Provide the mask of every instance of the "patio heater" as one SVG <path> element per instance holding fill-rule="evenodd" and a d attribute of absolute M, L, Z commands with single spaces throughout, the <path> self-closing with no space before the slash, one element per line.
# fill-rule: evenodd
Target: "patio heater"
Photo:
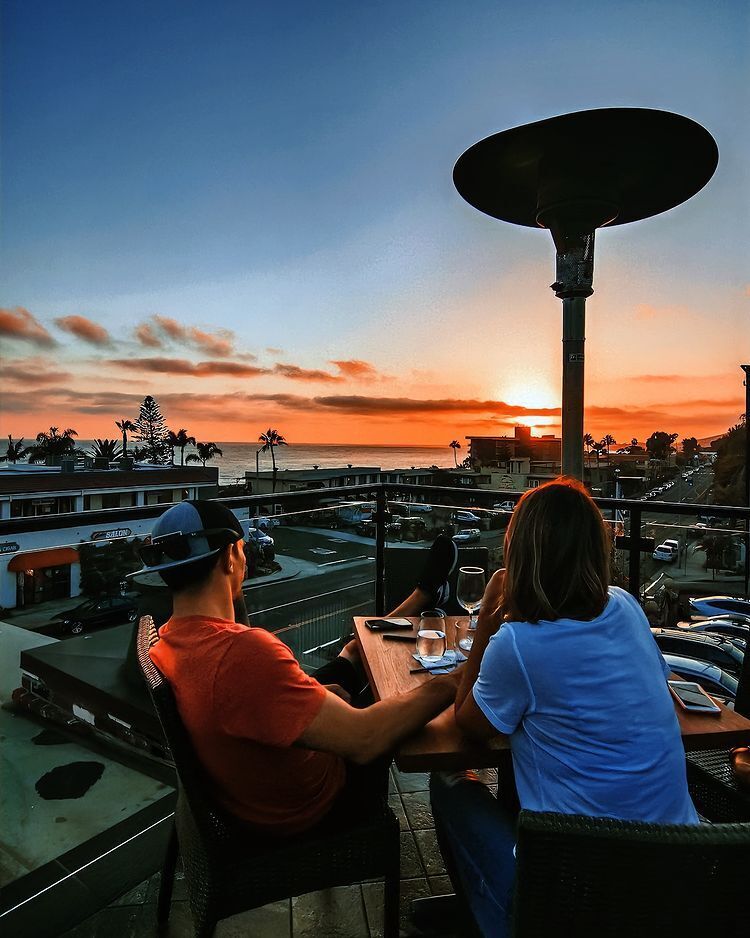
<path fill-rule="evenodd" d="M 562 473 L 583 478 L 583 428 L 585 301 L 593 292 L 594 233 L 597 228 L 628 223 L 662 213 L 689 199 L 709 182 L 719 159 L 715 141 L 705 128 L 686 117 L 654 109 L 614 108 L 575 112 L 504 131 L 479 141 L 462 154 L 454 167 L 453 180 L 460 195 L 475 208 L 497 219 L 519 225 L 546 228 L 551 232 L 556 251 L 556 278 L 551 287 L 562 302 L 563 323 L 562 414 Z"/>

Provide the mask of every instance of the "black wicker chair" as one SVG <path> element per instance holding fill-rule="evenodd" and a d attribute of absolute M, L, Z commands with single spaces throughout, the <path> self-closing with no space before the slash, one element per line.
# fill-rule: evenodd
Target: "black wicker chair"
<path fill-rule="evenodd" d="M 586 938 L 591 935 L 600 938 L 705 938 L 709 933 L 727 938 L 747 938 L 750 928 L 745 902 L 750 858 L 750 824 L 664 826 L 561 814 L 520 812 L 517 847 L 517 877 L 512 934 L 518 938 Z"/>
<path fill-rule="evenodd" d="M 168 920 L 177 855 L 182 857 L 190 907 L 197 937 L 211 936 L 218 920 L 287 897 L 381 876 L 385 877 L 384 936 L 394 938 L 399 931 L 400 839 L 398 820 L 387 804 L 387 795 L 371 804 L 362 805 L 358 816 L 322 826 L 302 835 L 286 838 L 263 837 L 219 807 L 181 719 L 170 687 L 149 657 L 149 648 L 158 641 L 158 633 L 150 615 L 140 619 L 138 634 L 138 659 L 175 762 L 178 784 L 178 798 L 175 814 L 175 828 L 164 863 L 157 912 L 160 926 Z"/>
<path fill-rule="evenodd" d="M 691 795 L 699 812 L 710 821 L 722 823 L 750 821 L 750 793 L 738 786 L 731 766 L 729 750 L 697 750 L 686 753 L 687 778 Z M 743 661 L 735 702 L 735 711 L 750 718 L 750 654 L 746 654 Z"/>

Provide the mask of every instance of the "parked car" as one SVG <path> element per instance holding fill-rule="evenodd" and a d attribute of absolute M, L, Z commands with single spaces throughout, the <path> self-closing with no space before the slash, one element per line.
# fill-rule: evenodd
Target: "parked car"
<path fill-rule="evenodd" d="M 706 663 L 695 658 L 669 653 L 663 653 L 664 658 L 671 670 L 685 680 L 697 682 L 711 695 L 720 699 L 724 702 L 733 702 L 736 696 L 738 684 L 737 678 L 715 665 Z"/>
<path fill-rule="evenodd" d="M 493 504 L 492 508 L 496 511 L 512 512 L 515 508 L 515 503 L 510 500 L 506 500 L 501 502 Z"/>
<path fill-rule="evenodd" d="M 652 555 L 653 559 L 668 562 L 675 562 L 678 558 L 678 549 L 671 545 L 665 542 L 657 546 Z"/>
<path fill-rule="evenodd" d="M 134 622 L 138 616 L 138 607 L 133 597 L 118 595 L 97 599 L 88 600 L 73 608 L 59 613 L 53 616 L 50 623 L 58 633 L 75 635 L 99 627 L 127 622 Z"/>
<path fill-rule="evenodd" d="M 750 617 L 750 600 L 731 596 L 690 597 L 689 602 L 690 611 L 692 615 L 713 617 L 717 615 L 734 614 L 740 614 L 746 617 Z"/>
<path fill-rule="evenodd" d="M 259 530 L 266 531 L 271 527 L 279 525 L 279 519 L 266 517 L 260 516 L 262 517 L 254 517 L 249 520 L 250 529 L 254 528 Z"/>
<path fill-rule="evenodd" d="M 452 540 L 457 543 L 473 543 L 480 540 L 480 530 L 476 528 L 472 528 L 470 529 L 464 529 L 454 534 Z"/>
<path fill-rule="evenodd" d="M 272 561 L 275 557 L 275 546 L 273 538 L 261 529 L 251 527 L 248 531 L 247 540 L 251 541 L 257 545 L 261 552 L 263 559 L 267 561 Z"/>
<path fill-rule="evenodd" d="M 714 664 L 736 677 L 739 677 L 745 653 L 731 641 L 721 636 L 703 632 L 694 632 L 676 629 L 651 628 L 652 633 L 661 651 L 691 657 L 707 663 Z"/>
<path fill-rule="evenodd" d="M 474 513 L 468 510 L 457 510 L 453 516 L 453 521 L 461 523 L 478 523 L 481 519 Z"/>

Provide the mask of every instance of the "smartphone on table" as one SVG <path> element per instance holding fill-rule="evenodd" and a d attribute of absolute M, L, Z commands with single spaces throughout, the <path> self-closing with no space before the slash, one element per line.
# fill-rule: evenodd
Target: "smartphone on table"
<path fill-rule="evenodd" d="M 404 630 L 412 630 L 413 626 L 409 619 L 394 617 L 396 618 L 387 618 L 369 619 L 365 621 L 366 627 L 374 632 Z"/>
<path fill-rule="evenodd" d="M 687 711 L 694 713 L 717 714 L 721 712 L 718 705 L 699 684 L 694 682 L 669 680 L 667 685 L 680 706 Z"/>

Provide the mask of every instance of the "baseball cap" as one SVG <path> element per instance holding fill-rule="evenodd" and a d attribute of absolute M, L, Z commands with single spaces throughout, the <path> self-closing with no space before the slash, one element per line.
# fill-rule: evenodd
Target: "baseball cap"
<path fill-rule="evenodd" d="M 139 546 L 138 552 L 144 565 L 141 569 L 127 575 L 132 578 L 159 573 L 164 570 L 185 566 L 217 554 L 228 545 L 242 538 L 244 534 L 241 524 L 232 511 L 220 502 L 205 500 L 187 500 L 171 507 L 158 518 L 152 530 L 150 542 Z"/>

